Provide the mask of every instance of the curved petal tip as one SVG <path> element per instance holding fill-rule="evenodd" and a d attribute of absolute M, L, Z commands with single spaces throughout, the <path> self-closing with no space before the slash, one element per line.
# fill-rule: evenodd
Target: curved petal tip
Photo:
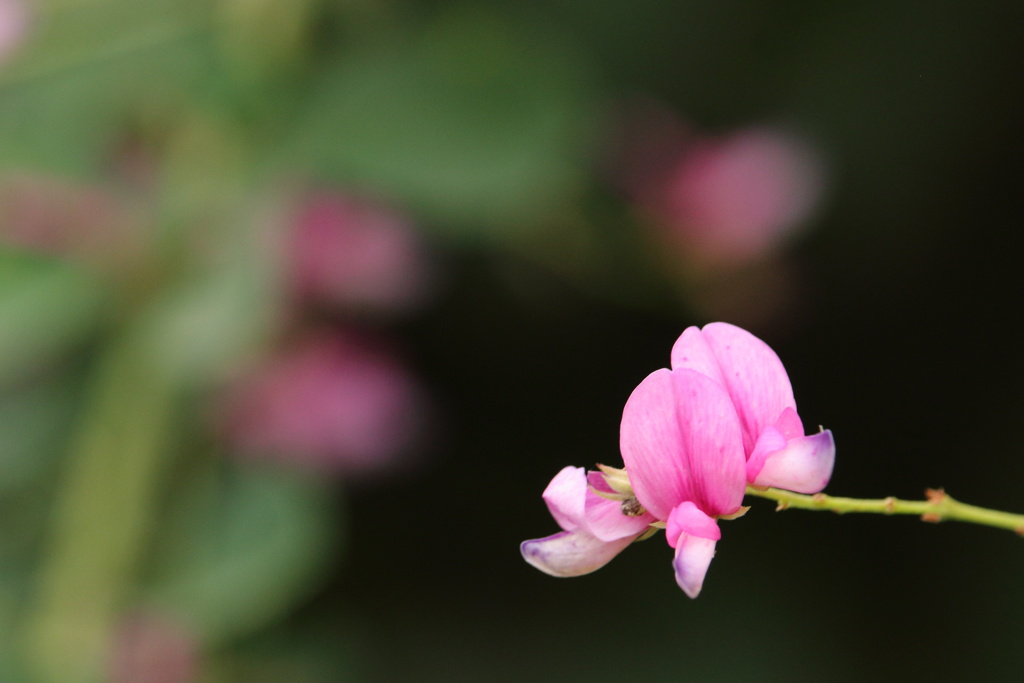
<path fill-rule="evenodd" d="M 543 572 L 555 577 L 571 577 L 584 575 L 601 568 L 635 540 L 636 535 L 608 542 L 602 541 L 581 529 L 566 531 L 544 538 L 524 541 L 520 547 L 522 556 L 528 563 Z"/>
<path fill-rule="evenodd" d="M 703 581 L 715 552 L 716 540 L 689 535 L 684 533 L 677 542 L 673 566 L 677 583 L 684 592 L 691 598 L 696 598 L 702 589 Z"/>
<path fill-rule="evenodd" d="M 716 521 L 698 508 L 688 500 L 673 509 L 668 521 L 666 532 L 670 544 L 677 549 L 673 563 L 677 583 L 689 597 L 695 598 L 701 590 L 704 578 L 714 555 L 716 542 L 720 539 L 721 533 Z"/>
<path fill-rule="evenodd" d="M 817 434 L 791 439 L 787 442 L 785 447 L 767 455 L 762 468 L 752 482 L 756 486 L 769 486 L 806 494 L 817 493 L 824 489 L 830 479 L 833 470 L 835 457 L 835 443 L 830 430 L 824 430 Z"/>

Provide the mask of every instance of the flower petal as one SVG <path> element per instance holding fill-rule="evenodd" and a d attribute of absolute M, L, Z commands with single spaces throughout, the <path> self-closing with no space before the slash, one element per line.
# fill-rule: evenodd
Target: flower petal
<path fill-rule="evenodd" d="M 676 547 L 676 542 L 679 536 L 684 533 L 714 540 L 719 540 L 722 535 L 715 519 L 703 512 L 691 501 L 686 501 L 674 508 L 667 519 L 666 538 L 671 547 Z"/>
<path fill-rule="evenodd" d="M 601 471 L 595 470 L 591 470 L 586 473 L 586 477 L 589 487 L 597 491 L 615 495 L 616 491 L 609 485 L 605 476 Z"/>
<path fill-rule="evenodd" d="M 786 408 L 795 409 L 796 405 L 789 379 L 781 360 L 769 346 L 749 332 L 727 323 L 712 323 L 702 328 L 702 334 L 718 362 L 725 387 L 736 406 L 744 431 L 744 446 L 747 453 L 751 452 L 760 434 L 766 427 L 774 425 Z"/>
<path fill-rule="evenodd" d="M 585 470 L 580 467 L 566 466 L 551 481 L 544 491 L 542 497 L 552 515 L 561 528 L 566 531 L 572 531 L 580 525 L 585 515 L 585 506 L 587 490 L 587 478 Z"/>
<path fill-rule="evenodd" d="M 618 501 L 604 499 L 592 492 L 588 492 L 585 520 L 582 527 L 598 539 L 604 541 L 613 541 L 628 536 L 635 537 L 639 534 L 644 532 L 655 519 L 650 513 L 645 512 L 641 515 L 631 516 L 623 513 L 623 504 Z"/>
<path fill-rule="evenodd" d="M 767 427 L 759 436 L 752 453 L 749 454 L 746 466 L 747 481 L 753 483 L 763 468 L 768 456 L 785 448 L 787 443 L 787 439 L 784 433 L 775 427 Z M 802 433 L 797 436 L 802 437 Z"/>
<path fill-rule="evenodd" d="M 694 598 L 699 594 L 705 576 L 715 552 L 715 546 L 721 535 L 718 525 L 712 518 L 702 512 L 691 502 L 686 502 L 674 508 L 669 517 L 666 532 L 667 538 L 676 551 L 673 563 L 677 583 L 689 597 Z"/>
<path fill-rule="evenodd" d="M 791 407 L 787 407 L 774 425 L 783 435 L 787 439 L 805 436 L 805 432 L 800 418 L 795 409 Z"/>
<path fill-rule="evenodd" d="M 833 470 L 835 455 L 835 444 L 831 431 L 825 430 L 817 434 L 790 439 L 782 449 L 768 454 L 760 471 L 751 482 L 759 486 L 770 486 L 807 494 L 820 492 L 827 485 Z"/>
<path fill-rule="evenodd" d="M 692 370 L 662 370 L 650 374 L 633 392 L 624 408 L 620 434 L 620 445 L 627 470 L 637 498 L 649 512 L 659 519 L 665 520 L 673 508 L 683 501 L 694 501 L 701 510 L 713 515 L 734 513 L 741 504 L 746 483 L 745 463 L 739 419 L 730 398 L 716 382 Z"/>
<path fill-rule="evenodd" d="M 699 510 L 694 504 L 688 501 L 674 508 L 669 518 L 668 526 L 665 530 L 669 545 L 676 549 L 676 556 L 671 565 L 676 571 L 676 584 L 692 598 L 696 598 L 715 553 L 715 545 L 722 536 L 722 531 L 715 520 Z"/>
<path fill-rule="evenodd" d="M 702 589 L 703 581 L 715 552 L 716 540 L 709 539 L 683 534 L 677 544 L 673 565 L 677 583 L 690 598 L 696 598 Z"/>
<path fill-rule="evenodd" d="M 601 541 L 583 530 L 579 529 L 575 531 L 566 531 L 544 538 L 525 541 L 521 545 L 522 556 L 529 564 L 550 575 L 558 577 L 572 577 L 590 573 L 605 565 L 615 556 L 635 540 L 635 536 L 608 542 Z"/>
<path fill-rule="evenodd" d="M 671 369 L 689 369 L 705 375 L 714 380 L 724 388 L 726 385 L 719 362 L 700 329 L 692 325 L 684 331 L 674 344 L 671 353 Z"/>

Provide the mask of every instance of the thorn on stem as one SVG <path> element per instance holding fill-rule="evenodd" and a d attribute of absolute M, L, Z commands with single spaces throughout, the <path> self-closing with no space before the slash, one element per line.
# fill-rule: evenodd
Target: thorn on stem
<path fill-rule="evenodd" d="M 928 502 L 932 504 L 940 504 L 948 497 L 943 488 L 934 489 L 928 488 L 925 491 L 925 495 Z"/>
<path fill-rule="evenodd" d="M 892 515 L 895 511 L 897 501 L 895 497 L 889 496 L 884 499 L 884 506 L 885 512 Z"/>
<path fill-rule="evenodd" d="M 921 515 L 921 521 L 931 523 L 937 523 L 942 521 L 942 517 L 937 513 L 926 513 Z"/>
<path fill-rule="evenodd" d="M 788 509 L 790 506 L 788 502 L 780 501 L 777 504 L 775 511 L 776 509 L 777 513 L 778 511 L 782 511 Z"/>

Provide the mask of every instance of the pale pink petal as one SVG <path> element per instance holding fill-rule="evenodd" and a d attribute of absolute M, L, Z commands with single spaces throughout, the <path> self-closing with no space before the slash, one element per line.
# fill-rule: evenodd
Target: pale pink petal
<path fill-rule="evenodd" d="M 612 541 L 629 536 L 634 537 L 647 529 L 650 524 L 656 520 L 650 513 L 634 516 L 623 514 L 622 502 L 605 499 L 592 492 L 588 492 L 586 503 L 586 512 L 585 519 L 582 525 L 586 530 L 600 540 L 605 541 Z"/>
<path fill-rule="evenodd" d="M 752 451 L 758 437 L 765 428 L 776 424 L 784 410 L 796 406 L 789 378 L 779 358 L 769 346 L 745 330 L 727 323 L 712 323 L 702 328 L 702 333 L 718 361 L 727 390 L 733 401 L 739 414 L 744 433 L 744 448 L 748 454 Z"/>
<path fill-rule="evenodd" d="M 550 575 L 558 577 L 572 577 L 590 573 L 600 568 L 606 564 L 633 541 L 636 537 L 628 537 L 609 542 L 602 541 L 580 529 L 573 531 L 566 531 L 544 538 L 525 541 L 521 545 L 522 556 L 529 564 Z"/>
<path fill-rule="evenodd" d="M 564 531 L 571 531 L 579 527 L 584 518 L 587 487 L 587 478 L 584 468 L 568 466 L 560 471 L 552 480 L 543 492 L 542 497 L 554 519 Z"/>
<path fill-rule="evenodd" d="M 715 552 L 715 546 L 721 535 L 717 523 L 690 502 L 686 502 L 674 509 L 669 517 L 666 532 L 667 538 L 676 551 L 673 564 L 677 583 L 689 597 L 696 598 L 702 587 L 703 581 Z"/>
<path fill-rule="evenodd" d="M 651 374 L 633 391 L 624 409 L 620 434 L 620 447 L 637 498 L 650 513 L 663 521 L 677 504 L 689 500 L 709 514 L 730 514 L 740 507 L 746 482 L 742 436 L 736 411 L 728 395 L 716 382 L 694 371 L 661 369 Z"/>
<path fill-rule="evenodd" d="M 614 541 L 628 536 L 635 537 L 644 531 L 655 519 L 649 513 L 633 516 L 624 514 L 621 501 L 604 499 L 589 488 L 598 482 L 604 490 L 611 491 L 600 472 L 586 473 L 583 468 L 567 466 L 552 479 L 542 496 L 555 520 L 565 532 L 580 529 L 602 541 Z"/>
<path fill-rule="evenodd" d="M 702 589 L 703 581 L 715 552 L 716 540 L 683 534 L 678 541 L 673 566 L 677 583 L 690 598 L 696 598 Z"/>
<path fill-rule="evenodd" d="M 825 488 L 831 476 L 834 464 L 835 446 L 831 431 L 826 430 L 814 435 L 801 437 L 789 440 L 784 447 L 769 454 L 765 460 L 763 467 L 751 482 L 759 486 L 770 486 L 807 494 L 817 493 Z"/>

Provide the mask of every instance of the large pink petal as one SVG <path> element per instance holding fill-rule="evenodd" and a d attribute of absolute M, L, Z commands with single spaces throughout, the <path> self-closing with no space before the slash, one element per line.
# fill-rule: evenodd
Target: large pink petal
<path fill-rule="evenodd" d="M 701 510 L 713 515 L 730 514 L 738 509 L 742 500 L 746 481 L 742 436 L 738 417 L 729 396 L 716 382 L 694 371 L 661 369 L 651 374 L 633 391 L 624 408 L 620 434 L 620 447 L 636 496 L 646 509 L 657 518 L 664 520 L 675 506 L 684 501 L 694 501 Z"/>
<path fill-rule="evenodd" d="M 529 564 L 550 575 L 558 577 L 570 577 L 583 575 L 595 571 L 606 564 L 633 541 L 636 537 L 628 537 L 609 542 L 602 541 L 580 529 L 571 532 L 566 531 L 544 538 L 525 541 L 521 545 L 522 556 Z"/>
<path fill-rule="evenodd" d="M 699 328 L 692 326 L 684 331 L 674 344 L 671 353 L 671 369 L 689 369 L 705 375 L 718 382 L 721 386 L 726 387 L 718 359 Z"/>
<path fill-rule="evenodd" d="M 586 494 L 588 489 L 586 471 L 580 467 L 566 466 L 552 480 L 543 492 L 542 497 L 552 515 L 561 528 L 566 531 L 571 531 L 580 526 L 585 515 Z"/>
<path fill-rule="evenodd" d="M 784 367 L 776 354 L 768 345 L 745 330 L 726 323 L 712 323 L 702 328 L 702 334 L 717 359 L 728 392 L 736 406 L 744 431 L 744 446 L 748 454 L 752 451 L 758 437 L 765 428 L 776 424 L 785 408 L 796 408 L 790 381 Z"/>
<path fill-rule="evenodd" d="M 835 456 L 835 444 L 831 431 L 826 430 L 817 434 L 790 439 L 782 449 L 769 453 L 765 459 L 763 466 L 752 480 L 753 484 L 760 486 L 770 486 L 807 494 L 817 493 L 824 489 L 832 474 Z"/>

